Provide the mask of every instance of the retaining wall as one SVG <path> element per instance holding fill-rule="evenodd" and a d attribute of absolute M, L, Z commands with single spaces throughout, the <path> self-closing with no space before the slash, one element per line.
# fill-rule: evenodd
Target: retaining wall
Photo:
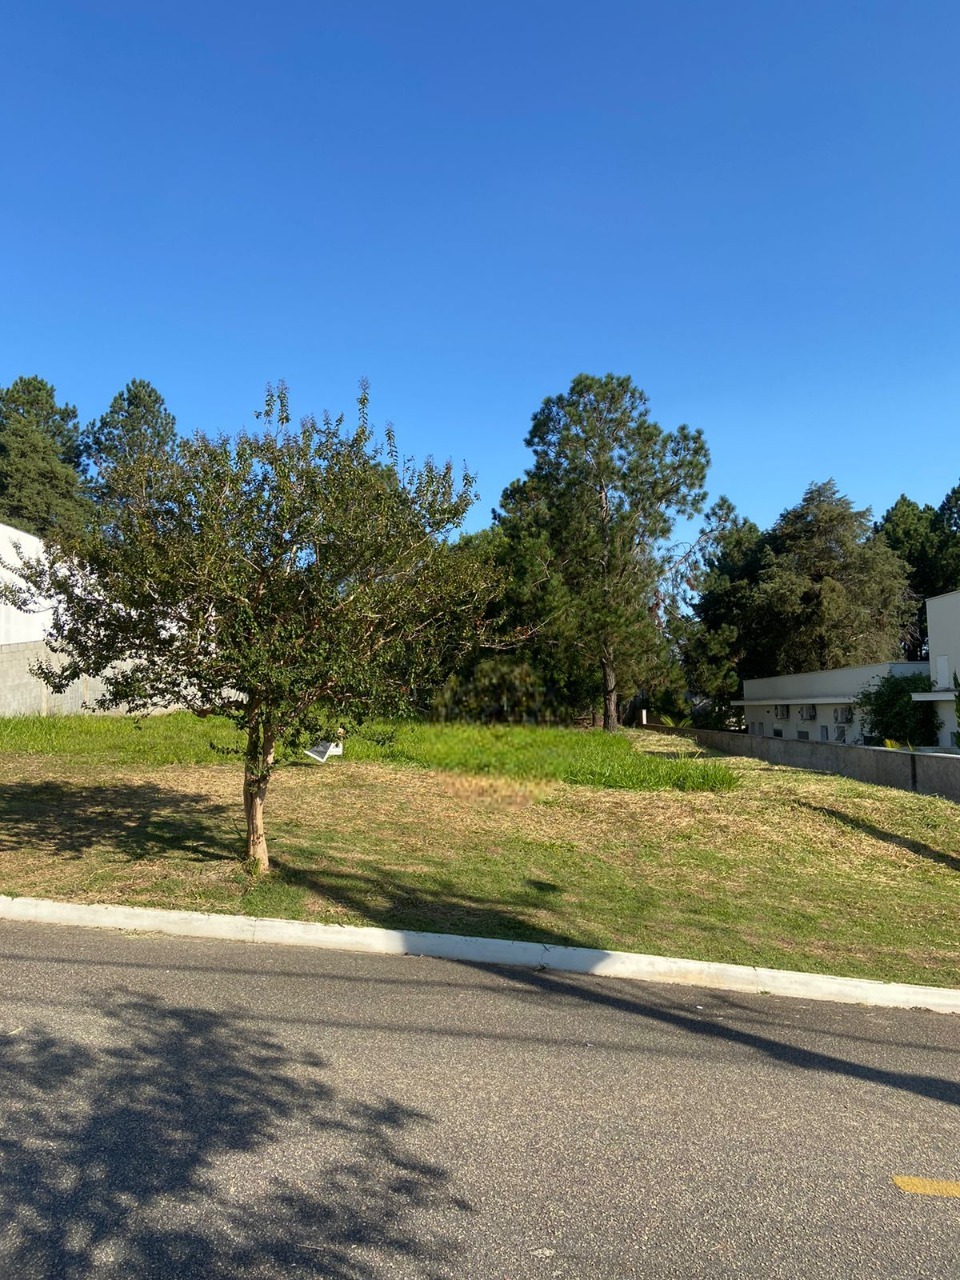
<path fill-rule="evenodd" d="M 764 737 L 736 732 L 695 729 L 680 730 L 684 736 L 692 736 L 702 745 L 728 754 L 758 758 L 773 764 L 831 773 L 865 782 L 944 797 L 960 803 L 960 755 L 928 753 Z M 670 732 L 658 726 L 649 726 L 661 732 Z"/>
<path fill-rule="evenodd" d="M 30 667 L 38 661 L 48 659 L 52 656 L 42 640 L 0 645 L 0 715 L 5 716 L 38 714 L 43 715 L 75 714 L 89 709 L 89 704 L 105 690 L 101 680 L 85 677 L 73 683 L 63 694 L 53 693 L 45 684 L 30 672 Z"/>

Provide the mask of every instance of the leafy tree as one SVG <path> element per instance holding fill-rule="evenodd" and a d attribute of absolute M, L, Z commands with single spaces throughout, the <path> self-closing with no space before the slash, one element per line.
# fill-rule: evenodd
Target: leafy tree
<path fill-rule="evenodd" d="M 862 714 L 866 733 L 880 739 L 904 742 L 914 746 L 937 745 L 942 722 L 933 703 L 912 701 L 912 692 L 929 692 L 933 687 L 929 676 L 918 673 L 905 676 L 889 674 L 861 691 L 857 699 L 857 705 Z"/>
<path fill-rule="evenodd" d="M 690 691 L 709 700 L 713 713 L 706 718 L 717 727 L 725 727 L 740 714 L 730 705 L 742 688 L 742 678 L 750 678 L 769 661 L 763 653 L 771 637 L 754 606 L 765 544 L 764 536 L 756 524 L 735 514 L 731 507 L 704 548 L 696 584 L 700 589 L 688 612 L 673 614 L 670 629 L 677 642 Z"/>
<path fill-rule="evenodd" d="M 335 734 L 339 723 L 371 713 L 393 714 L 428 696 L 472 638 L 486 600 L 487 585 L 475 559 L 446 541 L 473 502 L 472 476 L 457 482 L 450 468 L 399 460 L 388 432 L 386 450 L 376 445 L 368 424 L 366 387 L 361 388 L 358 425 L 352 430 L 326 416 L 291 427 L 285 388 L 268 394 L 261 431 L 214 439 L 199 436 L 108 460 L 101 527 L 85 538 L 57 531 L 44 556 L 23 571 L 28 587 L 2 589 L 21 608 L 44 598 L 56 601 L 50 644 L 64 666 L 43 668 L 42 677 L 59 690 L 83 673 L 102 676 L 107 689 L 97 706 L 147 710 L 181 705 L 199 716 L 226 715 L 244 733 L 244 794 L 248 855 L 262 871 L 269 866 L 262 810 L 279 749 L 294 747 L 312 733 Z"/>
<path fill-rule="evenodd" d="M 871 537 L 870 510 L 856 510 L 831 480 L 809 486 L 799 504 L 783 513 L 769 532 L 758 585 L 756 606 L 774 629 L 774 643 L 769 652 L 767 674 L 785 674 L 877 662 L 901 656 L 901 643 L 911 612 L 906 566 L 886 544 Z"/>
<path fill-rule="evenodd" d="M 618 693 L 622 682 L 649 683 L 666 651 L 660 622 L 668 592 L 667 577 L 677 561 L 668 543 L 676 518 L 700 511 L 705 501 L 704 483 L 709 457 L 701 431 L 682 426 L 672 433 L 663 430 L 649 415 L 647 397 L 628 377 L 609 374 L 601 378 L 581 374 L 574 379 L 568 392 L 545 400 L 534 416 L 525 444 L 534 452 L 533 467 L 504 491 L 497 522 L 520 559 L 538 564 L 544 600 L 542 617 L 557 649 L 576 655 L 601 678 L 604 728 L 612 731 L 618 723 Z"/>
<path fill-rule="evenodd" d="M 873 537 L 868 511 L 856 510 L 832 481 L 809 486 L 799 504 L 783 512 L 772 528 L 763 534 L 749 521 L 734 521 L 719 537 L 707 559 L 705 577 L 682 643 L 692 686 L 725 706 L 743 679 L 864 664 L 898 658 L 911 621 L 912 603 L 905 565 L 882 538 Z"/>
<path fill-rule="evenodd" d="M 57 405 L 55 389 L 40 377 L 19 377 L 5 389 L 0 388 L 0 521 L 25 532 L 44 538 L 58 526 L 79 526 L 89 514 L 89 504 L 83 493 L 78 470 L 81 452 L 76 410 L 72 405 Z"/>
<path fill-rule="evenodd" d="M 910 588 L 914 598 L 915 618 L 914 635 L 905 646 L 905 656 L 913 660 L 920 660 L 925 656 L 927 647 L 927 626 L 925 600 L 960 585 L 950 572 L 948 548 L 951 537 L 945 528 L 941 514 L 928 503 L 922 507 L 902 494 L 897 501 L 873 528 L 908 566 Z"/>
<path fill-rule="evenodd" d="M 546 551 L 541 533 L 518 527 L 509 538 L 500 524 L 495 525 L 465 539 L 488 563 L 497 588 L 488 605 L 484 641 L 465 656 L 444 687 L 435 710 L 443 718 L 530 722 L 569 722 L 578 714 L 597 705 L 602 689 L 596 664 L 581 653 L 570 618 L 565 614 L 556 579 L 545 570 Z"/>
<path fill-rule="evenodd" d="M 97 489 L 99 477 L 110 477 L 112 464 L 125 457 L 130 457 L 142 452 L 155 452 L 167 450 L 173 445 L 176 435 L 176 419 L 167 408 L 162 396 L 148 380 L 134 379 L 114 397 L 107 412 L 88 424 L 82 439 L 82 449 L 93 486 Z"/>
<path fill-rule="evenodd" d="M 934 594 L 960 589 L 960 483 L 949 491 L 938 509 L 936 522 L 941 538 L 939 551 L 941 563 L 940 591 Z"/>

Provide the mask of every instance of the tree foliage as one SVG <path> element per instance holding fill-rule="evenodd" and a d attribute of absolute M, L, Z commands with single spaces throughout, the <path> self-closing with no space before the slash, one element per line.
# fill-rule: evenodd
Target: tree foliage
<path fill-rule="evenodd" d="M 666 653 L 661 623 L 668 592 L 667 577 L 677 558 L 668 544 L 676 519 L 702 510 L 706 496 L 703 488 L 709 457 L 701 432 L 684 426 L 667 433 L 649 416 L 647 396 L 627 377 L 608 374 L 601 378 L 581 374 L 572 381 L 569 392 L 546 399 L 534 416 L 525 444 L 533 451 L 534 461 L 524 477 L 505 489 L 497 518 L 520 586 L 538 614 L 537 639 L 579 679 L 587 673 L 604 698 L 604 728 L 615 728 L 620 687 L 650 682 Z"/>
<path fill-rule="evenodd" d="M 167 408 L 162 396 L 148 380 L 134 379 L 114 397 L 106 413 L 89 423 L 82 436 L 82 450 L 90 481 L 95 492 L 113 475 L 116 463 L 143 453 L 165 452 L 173 445 L 176 435 L 176 418 Z"/>
<path fill-rule="evenodd" d="M 889 674 L 866 688 L 858 695 L 857 704 L 862 716 L 866 734 L 884 740 L 890 740 L 917 746 L 933 746 L 938 744 L 938 733 L 943 724 L 934 703 L 913 701 L 911 694 L 915 692 L 930 692 L 933 686 L 930 677 L 921 673 L 903 676 Z"/>
<path fill-rule="evenodd" d="M 62 688 L 82 674 L 100 675 L 107 687 L 98 705 L 141 711 L 180 705 L 201 716 L 227 715 L 246 735 L 244 792 L 249 856 L 266 869 L 263 803 L 279 747 L 294 747 L 312 733 L 334 734 L 341 723 L 373 713 L 395 714 L 428 697 L 473 638 L 486 601 L 487 584 L 477 558 L 447 540 L 474 500 L 470 474 L 457 481 L 450 466 L 415 465 L 398 457 L 390 433 L 385 448 L 377 446 L 367 420 L 367 392 L 360 392 L 358 426 L 348 430 L 341 419 L 290 423 L 285 388 L 268 394 L 261 430 L 213 439 L 199 435 L 105 457 L 101 524 L 83 537 L 57 530 L 43 556 L 24 572 L 28 587 L 5 593 L 22 607 L 48 599 L 56 603 L 50 643 L 58 659 L 41 674 L 53 688 Z"/>
<path fill-rule="evenodd" d="M 928 598 L 960 588 L 960 484 L 951 489 L 937 509 L 927 503 L 921 506 L 903 494 L 875 526 L 875 531 L 896 551 L 909 567 L 909 579 L 915 606 L 915 637 L 908 647 L 908 657 L 917 660 L 926 657 L 928 635 L 925 602 Z"/>
<path fill-rule="evenodd" d="M 765 534 L 749 521 L 735 520 L 719 535 L 707 559 L 704 581 L 682 640 L 686 665 L 693 687 L 726 704 L 745 679 L 873 663 L 901 657 L 913 610 L 905 565 L 883 539 L 873 537 L 869 511 L 855 509 L 832 481 L 810 485 L 797 505 L 785 511 Z"/>
<path fill-rule="evenodd" d="M 79 527 L 89 514 L 89 503 L 83 492 L 79 470 L 82 452 L 75 408 L 68 404 L 58 404 L 54 388 L 40 377 L 18 377 L 6 388 L 0 388 L 0 521 L 24 532 L 44 538 L 57 527 Z"/>

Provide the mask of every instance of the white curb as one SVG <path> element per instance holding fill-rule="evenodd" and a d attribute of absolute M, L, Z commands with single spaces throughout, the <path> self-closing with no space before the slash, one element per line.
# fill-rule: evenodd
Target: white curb
<path fill-rule="evenodd" d="M 581 974 L 695 986 L 729 991 L 960 1014 L 960 990 L 858 979 L 702 961 L 518 941 L 363 927 L 331 925 L 284 920 L 107 905 L 87 905 L 0 895 L 0 919 L 135 931 L 248 942 L 260 942 L 375 954 L 420 956 L 480 963 L 533 967 Z"/>

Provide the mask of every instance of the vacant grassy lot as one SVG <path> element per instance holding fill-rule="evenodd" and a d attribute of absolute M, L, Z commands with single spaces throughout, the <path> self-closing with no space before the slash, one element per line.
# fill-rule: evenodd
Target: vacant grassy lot
<path fill-rule="evenodd" d="M 156 718 L 139 730 L 124 720 L 0 721 L 0 892 L 522 938 L 960 986 L 960 805 L 750 760 L 691 760 L 687 742 L 646 733 L 605 740 L 600 734 L 533 730 L 380 729 L 349 741 L 345 758 L 320 766 L 295 763 L 277 772 L 266 807 L 275 872 L 257 882 L 237 861 L 242 849 L 239 764 L 210 750 L 209 742 L 230 745 L 230 727 L 177 716 Z"/>

